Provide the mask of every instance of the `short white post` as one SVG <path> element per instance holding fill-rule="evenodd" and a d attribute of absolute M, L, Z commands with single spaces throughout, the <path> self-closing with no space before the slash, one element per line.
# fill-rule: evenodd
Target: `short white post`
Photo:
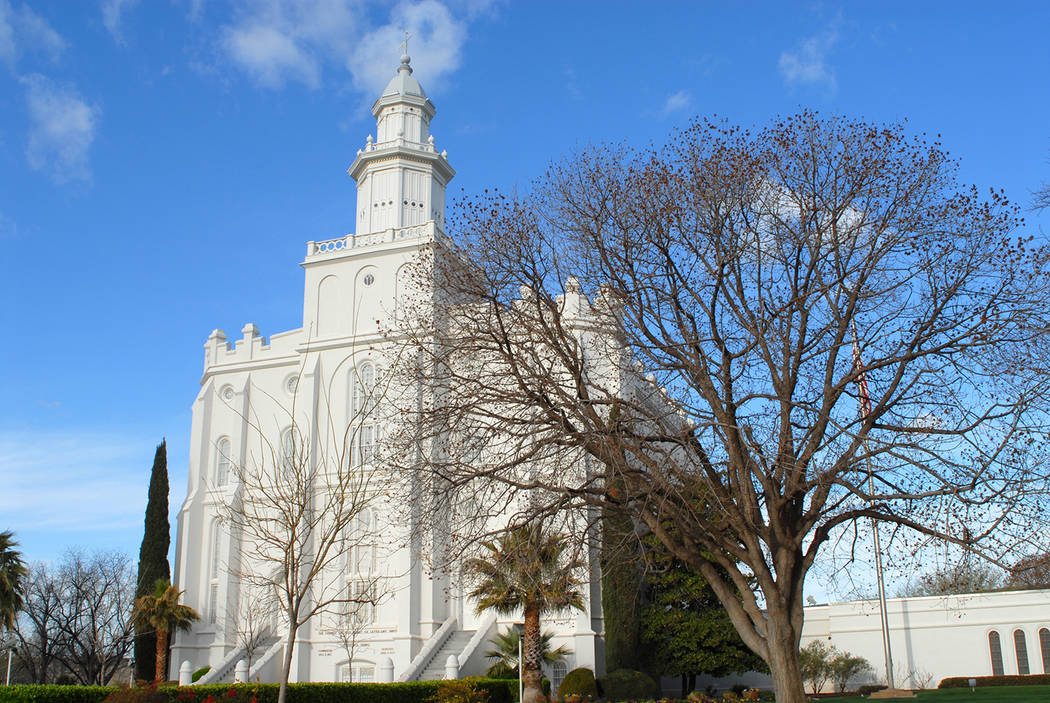
<path fill-rule="evenodd" d="M 191 663 L 187 660 L 184 660 L 179 669 L 179 686 L 187 686 L 192 684 L 192 676 L 193 672 Z"/>
<path fill-rule="evenodd" d="M 453 680 L 458 679 L 458 660 L 456 655 L 450 654 L 446 661 L 444 678 L 447 680 Z"/>
<path fill-rule="evenodd" d="M 236 665 L 234 675 L 234 683 L 244 683 L 248 681 L 249 675 L 249 669 L 247 661 L 244 659 L 240 659 Z"/>
<path fill-rule="evenodd" d="M 378 663 L 377 680 L 380 683 L 392 683 L 394 680 L 394 667 L 392 659 L 388 656 L 383 656 Z"/>

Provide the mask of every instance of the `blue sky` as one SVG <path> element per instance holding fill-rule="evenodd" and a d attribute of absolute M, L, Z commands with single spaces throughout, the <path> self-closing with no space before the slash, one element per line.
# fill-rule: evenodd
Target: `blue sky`
<path fill-rule="evenodd" d="M 936 134 L 960 161 L 963 182 L 1004 189 L 1012 199 L 1027 205 L 1032 190 L 1050 179 L 1050 4 L 1041 2 L 759 3 L 494 2 L 490 0 L 412 0 L 395 4 L 363 1 L 122 0 L 31 2 L 0 0 L 0 361 L 0 529 L 15 529 L 29 559 L 52 559 L 70 544 L 137 551 L 149 468 L 156 443 L 168 437 L 173 516 L 185 492 L 190 410 L 202 368 L 204 339 L 216 326 L 237 338 L 244 323 L 255 322 L 266 335 L 300 326 L 304 242 L 338 237 L 353 228 L 354 186 L 344 171 L 375 126 L 367 108 L 397 67 L 401 27 L 408 27 L 415 74 L 439 108 L 432 132 L 459 173 L 450 191 L 526 187 L 548 162 L 589 141 L 659 142 L 695 115 L 713 114 L 750 126 L 804 108 L 880 121 L 908 119 L 908 130 Z M 1050 230 L 1049 213 L 1028 218 L 1032 235 Z"/>

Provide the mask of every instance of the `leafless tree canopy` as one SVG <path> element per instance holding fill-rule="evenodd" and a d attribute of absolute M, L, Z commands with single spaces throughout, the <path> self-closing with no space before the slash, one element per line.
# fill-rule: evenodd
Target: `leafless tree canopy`
<path fill-rule="evenodd" d="M 114 552 L 104 552 L 91 555 L 71 549 L 53 569 L 39 563 L 31 567 L 25 607 L 17 625 L 17 654 L 21 665 L 34 683 L 54 682 L 61 674 L 69 675 L 82 685 L 102 685 L 107 684 L 129 653 L 133 640 L 132 612 L 135 589 L 135 575 L 128 557 Z"/>
<path fill-rule="evenodd" d="M 441 447 L 416 456 L 452 497 L 469 489 L 500 497 L 527 493 L 519 519 L 585 505 L 621 510 L 659 537 L 675 555 L 705 574 L 747 645 L 770 665 L 781 700 L 803 700 L 797 661 L 805 578 L 824 545 L 869 517 L 893 527 L 895 552 L 905 552 L 910 538 L 947 540 L 1000 562 L 1022 542 L 1042 539 L 1046 517 L 1044 333 L 1049 316 L 1043 245 L 1018 238 L 1018 215 L 1002 194 L 960 189 L 955 165 L 937 143 L 908 136 L 901 125 L 883 126 L 802 113 L 752 133 L 719 123 L 696 122 L 661 148 L 591 147 L 552 167 L 524 198 L 490 194 L 460 207 L 455 247 L 419 264 L 419 275 L 454 304 L 419 325 L 413 378 L 433 394 L 402 410 L 413 443 Z"/>

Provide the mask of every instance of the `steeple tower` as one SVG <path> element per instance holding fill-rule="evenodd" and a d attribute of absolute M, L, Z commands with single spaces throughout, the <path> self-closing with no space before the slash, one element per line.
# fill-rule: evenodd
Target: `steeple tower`
<path fill-rule="evenodd" d="M 435 107 L 414 77 L 409 55 L 404 54 L 395 75 L 372 107 L 372 113 L 377 120 L 376 140 L 369 135 L 365 148 L 359 151 L 347 173 L 356 181 L 358 190 L 357 201 L 356 234 L 360 235 L 412 226 L 434 221 L 439 228 L 443 226 L 445 188 L 456 173 L 448 163 L 446 152 L 437 153 L 429 125 L 435 113 Z"/>

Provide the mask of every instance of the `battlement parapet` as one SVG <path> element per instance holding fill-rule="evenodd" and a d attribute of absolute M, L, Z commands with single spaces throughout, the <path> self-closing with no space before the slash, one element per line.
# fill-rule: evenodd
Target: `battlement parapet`
<path fill-rule="evenodd" d="M 215 329 L 209 336 L 205 344 L 205 372 L 213 366 L 263 360 L 295 353 L 295 349 L 300 340 L 301 330 L 294 330 L 272 335 L 268 341 L 254 323 L 248 323 L 242 329 L 243 338 L 230 343 L 222 329 Z"/>
<path fill-rule="evenodd" d="M 440 227 L 432 220 L 422 224 L 398 228 L 391 228 L 377 232 L 364 234 L 349 234 L 343 237 L 319 242 L 311 241 L 307 243 L 306 263 L 344 255 L 351 251 L 399 241 L 436 239 L 444 236 Z"/>

